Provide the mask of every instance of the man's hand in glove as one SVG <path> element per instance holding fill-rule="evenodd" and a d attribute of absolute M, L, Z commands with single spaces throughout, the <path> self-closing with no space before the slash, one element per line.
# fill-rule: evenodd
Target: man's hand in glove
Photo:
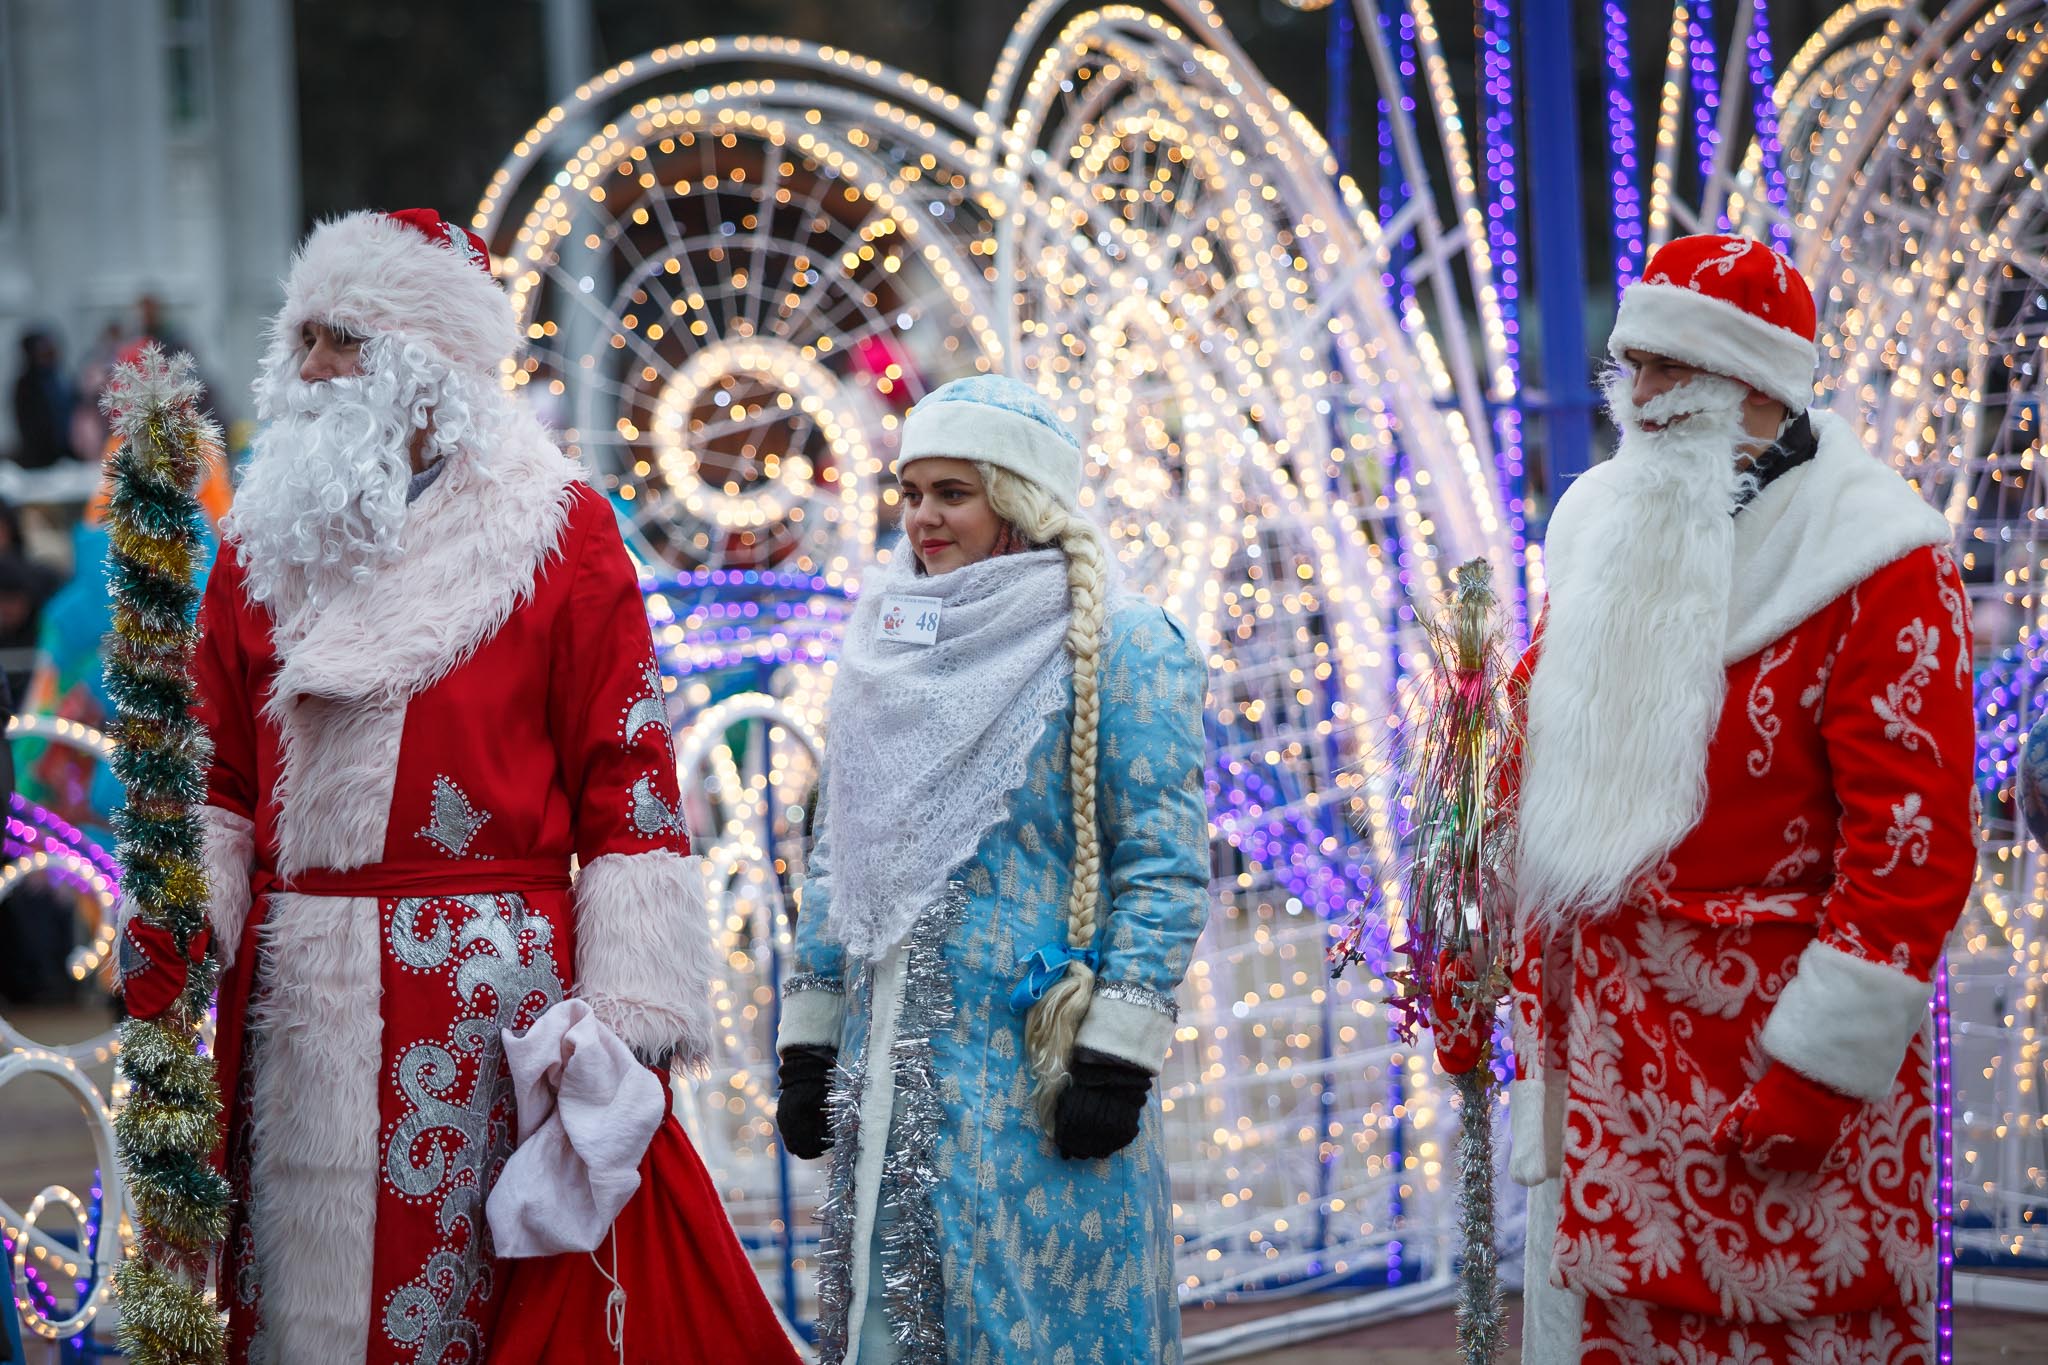
<path fill-rule="evenodd" d="M 1818 1172 L 1848 1127 L 1866 1105 L 1860 1100 L 1837 1091 L 1777 1062 L 1737 1098 L 1714 1132 L 1713 1143 L 1718 1151 L 1738 1156 L 1755 1167 L 1787 1172 Z"/>
<path fill-rule="evenodd" d="M 819 1045 L 797 1045 L 782 1051 L 779 1072 L 780 1095 L 777 1110 L 777 1126 L 784 1146 L 793 1156 L 808 1160 L 818 1158 L 833 1146 L 825 1108 L 831 1073 L 836 1062 L 836 1048 Z"/>
<path fill-rule="evenodd" d="M 1153 1076 L 1142 1068 L 1090 1049 L 1076 1048 L 1070 1067 L 1071 1082 L 1056 1103 L 1054 1141 L 1062 1157 L 1069 1159 L 1091 1159 L 1109 1156 L 1129 1145 L 1139 1133 L 1141 1118 Z"/>
<path fill-rule="evenodd" d="M 165 1014 L 184 992 L 191 966 L 204 960 L 210 939 L 209 928 L 201 927 L 189 940 L 186 953 L 179 954 L 172 931 L 143 921 L 139 916 L 130 916 L 120 930 L 118 961 L 125 1008 L 130 1016 L 142 1020 L 154 1020 Z"/>

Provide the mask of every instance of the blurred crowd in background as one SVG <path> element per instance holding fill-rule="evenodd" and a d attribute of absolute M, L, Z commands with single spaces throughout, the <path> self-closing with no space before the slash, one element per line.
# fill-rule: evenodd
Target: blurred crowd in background
<path fill-rule="evenodd" d="M 113 448 L 102 402 L 120 365 L 133 361 L 151 342 L 169 351 L 190 351 L 155 297 L 143 296 L 127 318 L 110 323 L 80 355 L 67 355 L 54 326 L 24 331 L 10 389 L 17 439 L 0 466 L 0 671 L 7 714 L 52 715 L 100 730 L 111 712 L 100 662 L 102 641 L 110 625 L 104 468 Z M 0 901 L 0 1004 L 29 1005 L 70 1004 L 84 988 L 66 966 L 73 945 L 89 936 L 98 914 L 89 899 L 36 878 Z M 112 847 L 109 818 L 121 792 L 107 765 L 74 748 L 25 737 L 13 743 L 15 789 L 22 798 Z M 199 492 L 204 513 L 201 580 L 217 543 L 217 524 L 229 505 L 229 467 L 248 439 L 246 422 L 224 433 L 222 456 L 207 472 Z M 210 384 L 201 399 L 210 416 L 218 412 Z"/>

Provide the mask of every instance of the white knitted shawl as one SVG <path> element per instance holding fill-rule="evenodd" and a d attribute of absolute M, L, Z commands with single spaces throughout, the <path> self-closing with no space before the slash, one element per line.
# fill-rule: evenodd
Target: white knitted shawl
<path fill-rule="evenodd" d="M 899 542 L 887 562 L 867 576 L 847 630 L 829 703 L 822 834 L 828 852 L 830 891 L 825 932 L 855 954 L 877 962 L 905 938 L 921 913 L 944 895 L 950 878 L 1003 818 L 1048 717 L 1066 703 L 1072 662 L 1064 646 L 1071 613 L 1065 557 L 1057 548 L 1000 556 L 935 576 L 917 577 L 908 545 Z M 942 603 L 936 643 L 921 646 L 881 636 L 883 601 L 897 594 L 936 598 Z"/>

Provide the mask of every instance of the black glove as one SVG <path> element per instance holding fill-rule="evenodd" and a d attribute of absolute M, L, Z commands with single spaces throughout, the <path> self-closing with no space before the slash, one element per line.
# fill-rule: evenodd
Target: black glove
<path fill-rule="evenodd" d="M 1136 1139 L 1153 1075 L 1142 1068 L 1087 1048 L 1076 1048 L 1070 1066 L 1071 1082 L 1056 1103 L 1054 1140 L 1061 1156 L 1070 1160 L 1108 1157 Z"/>
<path fill-rule="evenodd" d="M 819 1158 L 833 1146 L 826 1113 L 826 1101 L 831 1073 L 836 1063 L 836 1048 L 820 1045 L 797 1045 L 784 1050 L 780 1056 L 777 1125 L 785 1149 L 792 1155 L 807 1160 Z"/>

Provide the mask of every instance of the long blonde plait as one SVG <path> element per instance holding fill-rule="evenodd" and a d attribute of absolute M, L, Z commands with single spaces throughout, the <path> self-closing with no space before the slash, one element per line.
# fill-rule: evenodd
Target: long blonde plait
<path fill-rule="evenodd" d="M 1086 949 L 1094 945 L 1100 909 L 1102 857 L 1098 800 L 1099 667 L 1106 606 L 1105 546 L 1092 524 L 1066 510 L 1038 485 L 997 467 L 977 463 L 993 511 L 1033 545 L 1059 545 L 1066 558 L 1070 598 L 1070 625 L 1065 643 L 1072 660 L 1072 699 L 1070 709 L 1069 782 L 1074 846 L 1067 906 L 1067 941 L 1070 949 Z M 1085 963 L 1068 962 L 1065 974 L 1031 1007 L 1025 1026 L 1026 1054 L 1034 1077 L 1033 1102 L 1042 1126 L 1051 1133 L 1058 1099 L 1069 1082 L 1069 1068 L 1076 1037 L 1092 1001 L 1095 974 Z"/>

